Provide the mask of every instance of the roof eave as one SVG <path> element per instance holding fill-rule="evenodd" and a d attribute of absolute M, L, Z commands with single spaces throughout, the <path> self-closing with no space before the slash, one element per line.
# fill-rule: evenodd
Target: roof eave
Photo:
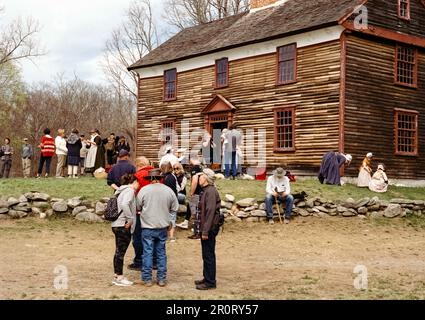
<path fill-rule="evenodd" d="M 190 59 L 201 56 L 218 52 L 244 46 L 263 42 L 272 40 L 297 34 L 307 32 L 324 28 L 336 25 L 339 25 L 338 20 L 330 22 L 315 26 L 307 28 L 297 30 L 290 32 L 284 33 L 269 37 L 256 40 L 233 45 L 216 49 L 179 58 L 166 61 L 161 61 L 161 62 L 143 65 L 138 65 L 136 63 L 126 69 L 129 71 L 132 71 L 136 69 L 145 68 L 166 64 L 168 64 Z"/>

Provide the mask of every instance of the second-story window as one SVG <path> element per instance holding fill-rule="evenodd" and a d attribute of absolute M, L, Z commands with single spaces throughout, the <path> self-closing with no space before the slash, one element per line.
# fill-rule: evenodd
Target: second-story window
<path fill-rule="evenodd" d="M 395 83 L 402 85 L 417 88 L 418 55 L 417 49 L 409 46 L 396 45 L 395 62 Z"/>
<path fill-rule="evenodd" d="M 296 43 L 288 45 L 277 48 L 277 52 L 278 58 L 277 84 L 284 84 L 294 82 L 297 80 L 297 47 Z"/>
<path fill-rule="evenodd" d="M 177 73 L 176 69 L 172 69 L 170 70 L 166 70 L 164 73 L 164 100 L 175 100 L 177 96 Z"/>
<path fill-rule="evenodd" d="M 410 20 L 410 0 L 398 0 L 398 17 L 403 19 Z"/>
<path fill-rule="evenodd" d="M 228 85 L 228 58 L 223 58 L 215 61 L 215 87 L 218 88 L 227 87 Z"/>

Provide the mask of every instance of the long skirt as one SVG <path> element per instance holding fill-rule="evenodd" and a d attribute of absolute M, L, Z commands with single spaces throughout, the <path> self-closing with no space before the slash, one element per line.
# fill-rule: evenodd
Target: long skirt
<path fill-rule="evenodd" d="M 369 172 L 364 168 L 362 167 L 359 173 L 358 178 L 357 186 L 360 187 L 369 187 L 369 184 L 371 180 L 371 176 Z"/>
<path fill-rule="evenodd" d="M 87 156 L 85 162 L 85 168 L 90 169 L 94 168 L 96 159 L 97 150 L 97 146 L 92 145 L 89 150 L 87 154 Z"/>
<path fill-rule="evenodd" d="M 374 192 L 383 193 L 387 191 L 388 186 L 383 179 L 371 179 L 369 186 L 369 189 Z"/>

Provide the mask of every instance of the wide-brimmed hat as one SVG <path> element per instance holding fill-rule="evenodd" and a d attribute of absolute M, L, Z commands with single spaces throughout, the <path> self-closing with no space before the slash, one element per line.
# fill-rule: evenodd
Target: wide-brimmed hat
<path fill-rule="evenodd" d="M 163 177 L 161 173 L 160 169 L 153 169 L 149 171 L 147 176 L 144 177 L 145 180 L 160 179 Z"/>
<path fill-rule="evenodd" d="M 273 171 L 273 173 L 274 177 L 279 178 L 283 178 L 285 174 L 285 172 L 283 168 L 279 167 L 277 168 Z"/>

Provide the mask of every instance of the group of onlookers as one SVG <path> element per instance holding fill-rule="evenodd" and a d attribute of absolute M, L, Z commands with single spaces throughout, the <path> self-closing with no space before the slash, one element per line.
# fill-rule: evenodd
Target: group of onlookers
<path fill-rule="evenodd" d="M 167 240 L 171 243 L 176 241 L 174 232 L 179 204 L 186 204 L 186 189 L 187 179 L 183 167 L 179 162 L 162 161 L 159 169 L 154 169 L 147 158 L 143 157 L 136 158 L 136 168 L 129 162 L 127 150 L 120 150 L 117 161 L 108 174 L 107 182 L 114 190 L 118 205 L 118 209 L 121 213 L 118 219 L 112 223 L 112 228 L 116 242 L 116 249 L 114 257 L 114 274 L 113 284 L 121 286 L 128 286 L 134 284 L 123 275 L 123 263 L 125 254 L 132 239 L 135 253 L 133 263 L 129 265 L 130 269 L 141 271 L 141 279 L 135 282 L 149 287 L 153 285 L 152 270 L 157 269 L 156 281 L 159 286 L 165 286 L 167 279 L 167 263 L 166 244 Z M 177 226 L 188 230 L 190 218 L 194 219 L 192 239 L 201 239 L 204 264 L 204 276 L 202 280 L 194 281 L 198 290 L 208 290 L 216 287 L 215 238 L 219 231 L 218 222 L 221 204 L 221 200 L 214 185 L 215 173 L 209 169 L 201 169 L 199 161 L 192 160 L 191 164 L 193 171 L 188 207 L 184 222 Z"/>
<path fill-rule="evenodd" d="M 60 179 L 67 176 L 70 178 L 76 178 L 87 173 L 93 174 L 97 169 L 102 168 L 107 169 L 116 163 L 120 151 L 123 150 L 130 152 L 130 146 L 124 137 L 119 137 L 112 133 L 107 139 L 102 139 L 98 130 L 96 129 L 91 130 L 89 138 L 86 138 L 84 134 L 79 135 L 79 131 L 74 128 L 67 137 L 65 129 L 57 129 L 57 135 L 54 139 L 51 135 L 51 130 L 47 127 L 43 132 L 38 148 L 40 149 L 40 157 L 36 177 L 40 178 L 44 172 L 44 177 L 49 177 L 52 158 L 56 155 L 57 161 L 55 176 Z M 0 149 L 0 178 L 4 177 L 9 178 L 12 165 L 12 158 L 14 151 L 9 138 L 5 138 L 4 144 Z M 28 139 L 24 137 L 22 147 L 22 171 L 25 178 L 31 177 L 31 168 L 34 151 L 32 145 L 28 143 Z"/>

